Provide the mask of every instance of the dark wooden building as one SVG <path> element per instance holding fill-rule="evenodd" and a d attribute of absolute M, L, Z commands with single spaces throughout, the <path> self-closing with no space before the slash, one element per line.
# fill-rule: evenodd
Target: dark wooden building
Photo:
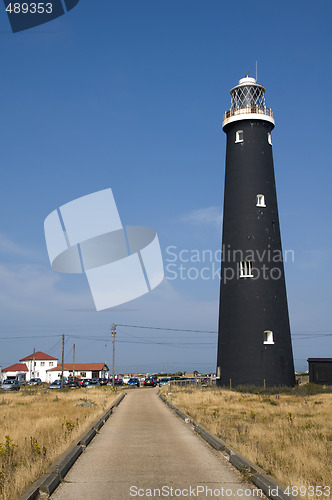
<path fill-rule="evenodd" d="M 322 385 L 332 385 L 332 358 L 308 358 L 309 368 L 309 383 L 314 383 Z"/>

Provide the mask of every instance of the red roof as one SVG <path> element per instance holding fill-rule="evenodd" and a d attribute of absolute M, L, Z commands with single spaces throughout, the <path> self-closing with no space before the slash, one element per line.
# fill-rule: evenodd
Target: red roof
<path fill-rule="evenodd" d="M 26 364 L 22 363 L 16 363 L 2 370 L 4 372 L 20 372 L 24 371 L 28 372 L 28 368 L 27 368 Z"/>
<path fill-rule="evenodd" d="M 58 360 L 58 358 L 53 357 L 40 351 L 38 351 L 34 353 L 36 354 L 32 354 L 24 358 L 20 359 L 20 361 L 26 361 L 35 359 L 36 360 Z"/>
<path fill-rule="evenodd" d="M 75 363 L 75 371 L 101 371 L 105 365 L 108 370 L 107 364 L 103 363 Z M 73 371 L 73 363 L 64 363 L 64 371 Z M 53 371 L 61 371 L 62 367 L 62 366 L 61 362 L 59 365 L 55 367 L 48 370 L 47 369 L 48 372 Z"/>

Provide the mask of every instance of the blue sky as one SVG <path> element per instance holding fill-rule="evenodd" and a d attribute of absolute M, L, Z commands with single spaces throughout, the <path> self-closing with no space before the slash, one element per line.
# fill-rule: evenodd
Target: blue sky
<path fill-rule="evenodd" d="M 294 262 L 286 262 L 286 276 L 296 369 L 307 369 L 306 358 L 331 355 L 331 279 L 330 186 L 332 181 L 330 136 L 331 98 L 331 1 L 266 2 L 262 8 L 255 2 L 240 1 L 235 4 L 218 0 L 97 0 L 83 0 L 66 15 L 42 26 L 13 35 L 2 4 L 0 10 L 1 70 L 0 89 L 1 128 L 0 239 L 0 364 L 4 367 L 31 353 L 34 348 L 60 357 L 60 334 L 66 334 L 66 361 L 71 361 L 72 343 L 76 344 L 76 361 L 111 361 L 111 323 L 209 331 L 217 330 L 219 289 L 218 277 L 212 275 L 217 262 L 185 263 L 184 279 L 171 279 L 169 247 L 186 258 L 193 249 L 203 258 L 203 249 L 215 254 L 221 246 L 221 218 L 224 182 L 225 136 L 221 129 L 224 111 L 230 108 L 229 90 L 249 71 L 252 77 L 258 60 L 258 80 L 266 89 L 266 103 L 274 111 L 273 147 L 283 248 L 294 250 Z M 96 313 L 85 276 L 61 275 L 50 269 L 42 225 L 46 216 L 57 207 L 76 198 L 111 186 L 124 225 L 147 225 L 158 232 L 168 279 L 151 293 L 115 309 Z M 217 334 L 164 331 L 117 326 L 117 370 L 215 370 Z M 188 267 L 211 269 L 211 279 L 188 279 Z"/>

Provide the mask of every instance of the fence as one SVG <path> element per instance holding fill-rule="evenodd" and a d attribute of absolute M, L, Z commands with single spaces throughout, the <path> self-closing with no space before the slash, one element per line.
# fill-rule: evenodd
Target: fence
<path fill-rule="evenodd" d="M 169 382 L 171 386 L 173 386 L 171 385 L 183 387 L 181 386 L 188 386 L 192 385 L 202 387 L 209 387 L 215 385 L 216 385 L 216 379 L 215 379 L 208 377 L 195 377 L 197 378 L 180 379 L 176 380 L 172 380 Z"/>

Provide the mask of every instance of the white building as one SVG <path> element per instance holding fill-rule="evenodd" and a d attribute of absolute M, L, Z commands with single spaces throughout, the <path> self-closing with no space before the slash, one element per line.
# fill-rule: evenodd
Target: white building
<path fill-rule="evenodd" d="M 75 371 L 74 369 L 73 363 L 64 363 L 64 377 L 68 378 L 69 377 L 88 378 L 88 379 L 95 378 L 109 378 L 109 369 L 106 363 L 75 363 Z M 61 379 L 62 368 L 61 363 L 55 367 L 48 369 L 47 378 L 47 382 L 53 383 L 57 379 Z"/>
<path fill-rule="evenodd" d="M 27 366 L 28 371 L 27 376 L 27 382 L 32 378 L 40 378 L 44 382 L 48 382 L 47 371 L 52 368 L 57 367 L 58 363 L 58 358 L 53 357 L 40 351 L 35 352 L 35 353 L 21 359 L 18 361 L 25 363 Z"/>
<path fill-rule="evenodd" d="M 51 383 L 55 380 L 61 377 L 62 364 L 58 364 L 58 359 L 40 351 L 34 353 L 19 360 L 21 361 L 2 370 L 2 379 L 9 377 L 14 378 L 18 376 L 23 377 L 27 382 L 33 378 L 40 378 L 44 382 Z M 109 378 L 109 369 L 106 363 L 100 362 L 102 363 L 75 363 L 75 371 L 73 371 L 73 363 L 64 363 L 64 377 L 68 378 L 74 376 L 80 378 Z"/>
<path fill-rule="evenodd" d="M 18 377 L 18 375 L 21 380 L 28 381 L 28 369 L 26 364 L 22 363 L 17 363 L 15 364 L 10 366 L 2 370 L 1 378 L 1 382 L 6 379 L 9 378 L 16 378 Z"/>

